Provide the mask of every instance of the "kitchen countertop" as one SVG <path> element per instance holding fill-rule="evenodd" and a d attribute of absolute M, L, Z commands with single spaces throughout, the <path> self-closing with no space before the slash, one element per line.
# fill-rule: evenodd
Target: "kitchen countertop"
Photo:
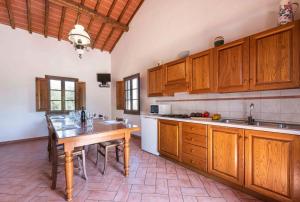
<path fill-rule="evenodd" d="M 283 128 L 279 128 L 263 126 L 259 126 L 243 124 L 231 123 L 226 123 L 218 121 L 210 121 L 196 120 L 188 118 L 177 118 L 165 117 L 158 115 L 140 115 L 147 118 L 151 118 L 167 120 L 171 120 L 183 122 L 197 123 L 202 124 L 220 126 L 231 127 L 245 129 L 254 130 L 265 131 L 269 132 L 282 133 L 294 135 L 300 135 L 300 130 L 295 129 Z"/>

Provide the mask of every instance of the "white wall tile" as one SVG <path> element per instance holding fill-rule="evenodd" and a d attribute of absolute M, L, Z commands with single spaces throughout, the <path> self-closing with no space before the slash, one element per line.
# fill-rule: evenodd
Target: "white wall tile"
<path fill-rule="evenodd" d="M 281 120 L 285 122 L 292 123 L 296 123 L 296 124 L 298 123 L 299 125 L 300 121 L 300 114 L 295 114 L 289 113 L 285 114 L 287 113 L 282 113 L 281 116 Z"/>
<path fill-rule="evenodd" d="M 280 121 L 278 122 L 282 121 L 281 118 L 281 114 L 279 113 L 262 113 L 261 115 L 261 119 L 267 121 Z"/>
<path fill-rule="evenodd" d="M 280 113 L 280 101 L 279 99 L 276 99 L 272 100 L 262 100 L 261 103 L 261 112 L 272 113 Z"/>
<path fill-rule="evenodd" d="M 243 101 L 239 100 L 232 100 L 234 101 L 230 101 L 229 108 L 230 106 L 230 111 L 233 112 L 244 112 L 244 108 Z"/>
<path fill-rule="evenodd" d="M 280 101 L 281 107 L 281 113 L 300 113 L 300 99 L 283 99 Z"/>

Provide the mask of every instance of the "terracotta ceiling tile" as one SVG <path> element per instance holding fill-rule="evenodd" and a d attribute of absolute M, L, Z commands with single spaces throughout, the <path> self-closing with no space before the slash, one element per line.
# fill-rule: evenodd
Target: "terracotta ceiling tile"
<path fill-rule="evenodd" d="M 103 20 L 93 19 L 88 13 L 78 15 L 77 9 L 71 8 L 64 9 L 65 13 L 64 18 L 62 18 L 62 11 L 63 9 L 62 4 L 52 3 L 56 0 L 49 0 L 49 11 L 47 21 L 45 21 L 46 0 L 30 0 L 31 30 L 36 33 L 44 35 L 45 30 L 47 30 L 47 35 L 57 38 L 59 37 L 63 40 L 67 40 L 67 36 L 69 32 L 74 26 L 76 19 L 86 28 L 93 42 L 97 36 L 97 40 L 95 43 L 95 48 L 103 49 L 109 51 L 113 48 L 123 32 L 119 27 L 113 29 L 110 23 L 103 24 Z M 110 18 L 126 25 L 129 23 L 139 6 L 142 0 L 68 0 L 67 3 L 72 3 L 72 1 L 78 4 L 84 3 L 84 6 L 105 16 L 109 15 Z M 26 0 L 11 0 L 11 18 L 17 28 L 28 30 L 28 21 Z M 0 23 L 11 26 L 7 8 L 6 5 L 5 0 L 0 0 Z M 47 22 L 47 27 L 45 27 L 45 22 Z M 63 6 L 71 6 L 67 4 Z M 120 24 L 116 25 L 120 27 Z"/>

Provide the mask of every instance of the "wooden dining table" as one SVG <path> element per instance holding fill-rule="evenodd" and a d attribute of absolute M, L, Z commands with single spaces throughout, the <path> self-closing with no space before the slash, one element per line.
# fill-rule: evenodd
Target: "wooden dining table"
<path fill-rule="evenodd" d="M 98 119 L 94 119 L 92 126 L 88 126 L 85 124 L 75 124 L 77 122 L 67 116 L 50 116 L 50 121 L 55 133 L 57 140 L 57 144 L 64 144 L 65 160 L 65 169 L 66 191 L 66 197 L 67 201 L 71 201 L 73 193 L 73 156 L 72 154 L 75 147 L 85 146 L 102 142 L 120 139 L 124 139 L 124 175 L 128 177 L 129 171 L 129 155 L 130 147 L 129 143 L 132 131 L 133 132 L 139 131 L 141 129 L 136 125 L 130 124 L 126 124 L 122 122 L 118 122 L 113 120 L 108 120 L 106 121 Z"/>

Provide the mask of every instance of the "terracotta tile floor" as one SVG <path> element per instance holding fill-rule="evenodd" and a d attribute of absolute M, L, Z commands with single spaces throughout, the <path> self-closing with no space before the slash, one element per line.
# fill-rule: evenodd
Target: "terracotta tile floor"
<path fill-rule="evenodd" d="M 189 202 L 204 201 L 258 201 L 253 197 L 232 189 L 215 181 L 200 175 L 162 158 L 141 151 L 139 139 L 133 138 L 131 144 L 130 176 L 126 178 L 122 175 L 123 165 L 115 161 L 112 152 L 107 172 L 104 177 L 98 170 L 103 165 L 101 160 L 97 169 L 94 162 L 95 160 L 95 150 L 90 150 L 88 156 L 87 165 L 88 181 L 86 181 L 79 176 L 77 171 L 75 171 L 74 182 L 74 201 L 84 201 L 88 202 L 97 201 L 147 201 L 151 202 L 170 201 L 185 201 Z M 50 164 L 47 159 L 46 140 L 38 140 L 33 141 L 0 146 L 0 201 L 30 201 L 34 202 L 53 201 L 64 201 L 64 190 L 65 184 L 63 166 L 58 177 L 57 190 L 50 190 Z"/>

